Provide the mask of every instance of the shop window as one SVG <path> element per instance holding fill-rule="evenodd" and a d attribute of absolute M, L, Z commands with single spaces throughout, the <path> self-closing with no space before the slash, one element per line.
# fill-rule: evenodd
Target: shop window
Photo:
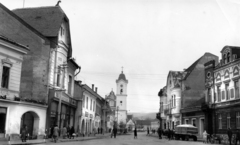
<path fill-rule="evenodd" d="M 8 89 L 9 85 L 10 71 L 10 67 L 4 66 L 3 65 L 2 76 L 2 82 L 1 80 L 2 84 L 1 82 L 1 87 L 4 88 Z"/>
<path fill-rule="evenodd" d="M 236 112 L 236 125 L 239 130 L 240 128 L 240 112 Z"/>
<path fill-rule="evenodd" d="M 218 125 L 219 129 L 222 129 L 222 115 L 220 113 L 218 116 Z"/>
<path fill-rule="evenodd" d="M 189 120 L 187 119 L 185 119 L 185 124 L 189 124 Z"/>
<path fill-rule="evenodd" d="M 235 92 L 235 98 L 238 99 L 239 99 L 239 81 L 237 79 L 235 82 L 234 80 Z"/>
<path fill-rule="evenodd" d="M 230 113 L 228 113 L 227 116 L 227 128 L 231 128 L 230 121 L 231 120 Z"/>

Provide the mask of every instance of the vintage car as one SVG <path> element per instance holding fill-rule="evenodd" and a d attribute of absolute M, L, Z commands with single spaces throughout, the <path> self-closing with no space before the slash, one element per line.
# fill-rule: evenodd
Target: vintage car
<path fill-rule="evenodd" d="M 177 140 L 181 139 L 183 140 L 187 140 L 187 141 L 191 138 L 195 141 L 197 141 L 198 129 L 198 128 L 192 125 L 188 124 L 184 124 L 176 126 L 175 130 L 174 134 L 175 132 L 175 139 Z"/>

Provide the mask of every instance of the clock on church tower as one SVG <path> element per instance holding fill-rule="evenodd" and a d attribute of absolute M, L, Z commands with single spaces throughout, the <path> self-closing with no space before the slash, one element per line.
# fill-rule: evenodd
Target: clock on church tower
<path fill-rule="evenodd" d="M 118 109 L 117 110 L 116 114 L 117 118 L 117 122 L 119 123 L 121 122 L 126 123 L 127 115 L 127 88 L 128 80 L 127 80 L 125 75 L 122 71 L 117 80 L 116 81 L 117 88 L 116 99 L 117 97 L 116 101 L 116 105 Z"/>

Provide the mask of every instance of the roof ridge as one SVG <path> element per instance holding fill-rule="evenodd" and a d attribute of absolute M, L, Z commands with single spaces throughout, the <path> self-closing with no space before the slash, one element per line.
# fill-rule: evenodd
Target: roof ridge
<path fill-rule="evenodd" d="M 56 8 L 61 6 L 41 6 L 39 7 L 32 7 L 18 8 L 14 9 L 11 11 L 19 10 L 23 10 L 32 9 L 36 9 L 49 8 Z"/>

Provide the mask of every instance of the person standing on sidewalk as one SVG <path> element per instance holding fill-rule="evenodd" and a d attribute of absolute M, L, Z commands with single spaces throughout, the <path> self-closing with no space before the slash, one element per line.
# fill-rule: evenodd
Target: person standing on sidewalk
<path fill-rule="evenodd" d="M 149 127 L 147 127 L 147 136 L 149 136 Z"/>
<path fill-rule="evenodd" d="M 113 130 L 114 138 L 116 138 L 117 132 L 117 128 L 115 126 Z"/>
<path fill-rule="evenodd" d="M 73 138 L 74 140 L 75 132 L 73 125 L 70 130 L 70 139 Z"/>
<path fill-rule="evenodd" d="M 168 139 L 171 140 L 171 131 L 172 130 L 168 129 Z"/>
<path fill-rule="evenodd" d="M 63 139 L 65 139 L 67 136 L 67 130 L 66 126 L 64 126 L 62 132 Z"/>
<path fill-rule="evenodd" d="M 229 145 L 231 145 L 232 136 L 232 132 L 230 128 L 229 127 L 227 132 L 229 140 Z"/>
<path fill-rule="evenodd" d="M 137 129 L 135 127 L 134 132 L 134 140 L 136 138 L 137 140 Z"/>
<path fill-rule="evenodd" d="M 55 125 L 53 133 L 54 142 L 56 143 L 58 138 L 59 133 L 59 129 L 57 125 Z"/>
<path fill-rule="evenodd" d="M 237 129 L 236 136 L 236 138 L 235 145 L 237 145 L 238 140 L 240 145 L 240 133 L 239 129 Z"/>
<path fill-rule="evenodd" d="M 203 143 L 207 143 L 207 135 L 208 135 L 206 131 L 206 129 L 203 133 Z"/>
<path fill-rule="evenodd" d="M 159 126 L 158 131 L 159 139 L 162 139 L 162 131 Z"/>
<path fill-rule="evenodd" d="M 21 136 L 22 142 L 26 142 L 27 130 L 27 129 L 26 125 L 23 125 L 21 132 Z"/>

